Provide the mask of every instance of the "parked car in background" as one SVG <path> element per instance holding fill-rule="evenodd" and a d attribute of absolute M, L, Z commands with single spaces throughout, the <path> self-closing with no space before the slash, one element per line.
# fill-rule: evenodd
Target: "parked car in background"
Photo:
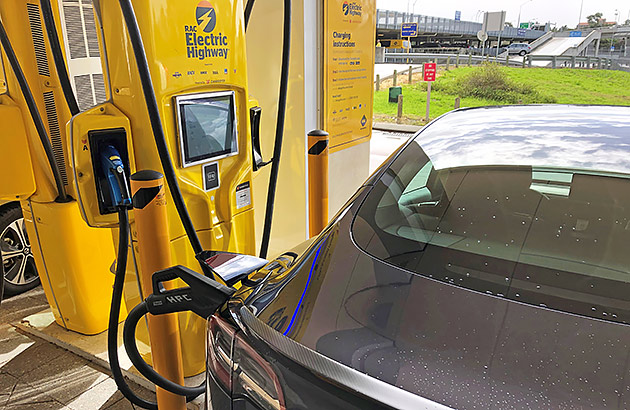
<path fill-rule="evenodd" d="M 38 286 L 40 282 L 31 249 L 31 245 L 26 230 L 19 202 L 0 202 L 0 249 L 2 257 L 2 263 L 4 270 L 3 280 L 5 296 L 19 294 Z"/>
<path fill-rule="evenodd" d="M 212 409 L 342 409 L 361 408 L 434 409 L 629 408 L 630 342 L 630 107 L 564 106 L 515 106 L 463 109 L 446 114 L 425 127 L 372 175 L 307 249 L 278 258 L 256 273 L 209 322 L 207 392 Z"/>
<path fill-rule="evenodd" d="M 522 56 L 524 56 L 530 53 L 532 49 L 530 45 L 526 43 L 511 43 L 507 48 L 508 54 L 514 54 Z"/>
<path fill-rule="evenodd" d="M 4 280 L 0 280 L 0 305 L 1 303 L 3 298 L 4 292 Z M 3 263 L 0 263 L 0 277 L 4 278 L 4 274 Z"/>

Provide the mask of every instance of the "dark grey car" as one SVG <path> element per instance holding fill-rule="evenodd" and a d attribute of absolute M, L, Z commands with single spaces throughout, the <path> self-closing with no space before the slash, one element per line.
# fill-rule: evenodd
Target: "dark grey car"
<path fill-rule="evenodd" d="M 214 409 L 444 408 L 477 409 L 586 408 L 630 409 L 630 127 L 630 107 L 534 106 L 467 109 L 449 113 L 429 125 L 388 160 L 359 190 L 319 237 L 304 251 L 286 254 L 258 272 L 210 321 L 208 337 L 208 391 Z"/>

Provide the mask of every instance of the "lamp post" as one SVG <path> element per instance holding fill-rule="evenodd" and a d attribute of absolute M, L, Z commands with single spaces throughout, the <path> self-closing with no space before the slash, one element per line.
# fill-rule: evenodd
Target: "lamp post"
<path fill-rule="evenodd" d="M 619 18 L 620 14 L 618 9 L 615 9 L 615 26 L 619 26 Z"/>
<path fill-rule="evenodd" d="M 415 6 L 418 0 L 414 0 L 412 6 L 411 13 L 414 14 L 415 12 Z M 412 0 L 408 0 L 407 9 L 407 13 L 409 16 L 410 6 L 410 1 Z"/>
<path fill-rule="evenodd" d="M 518 20 L 517 25 L 517 29 L 520 28 L 520 24 L 521 16 L 522 7 L 526 4 L 534 0 L 528 0 L 526 1 L 520 5 L 519 10 Z"/>

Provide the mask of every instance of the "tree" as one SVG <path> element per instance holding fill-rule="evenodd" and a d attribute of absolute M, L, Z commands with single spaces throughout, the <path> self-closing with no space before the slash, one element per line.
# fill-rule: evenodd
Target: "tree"
<path fill-rule="evenodd" d="M 505 22 L 505 27 L 514 27 L 512 23 L 510 22 Z"/>
<path fill-rule="evenodd" d="M 602 27 L 603 25 L 603 14 L 600 12 L 595 13 L 595 14 L 587 16 L 587 21 L 589 25 L 589 27 Z"/>
<path fill-rule="evenodd" d="M 627 19 L 624 24 L 625 25 L 630 26 L 630 19 Z"/>

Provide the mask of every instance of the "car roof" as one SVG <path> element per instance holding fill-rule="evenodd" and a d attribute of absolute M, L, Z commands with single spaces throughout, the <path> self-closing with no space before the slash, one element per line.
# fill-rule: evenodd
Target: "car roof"
<path fill-rule="evenodd" d="M 467 166 L 500 165 L 518 165 L 615 172 L 630 174 L 630 107 L 609 106 L 551 105 L 535 105 L 531 106 L 501 106 L 459 109 L 445 114 L 426 127 L 417 135 L 416 139 L 437 169 Z"/>

